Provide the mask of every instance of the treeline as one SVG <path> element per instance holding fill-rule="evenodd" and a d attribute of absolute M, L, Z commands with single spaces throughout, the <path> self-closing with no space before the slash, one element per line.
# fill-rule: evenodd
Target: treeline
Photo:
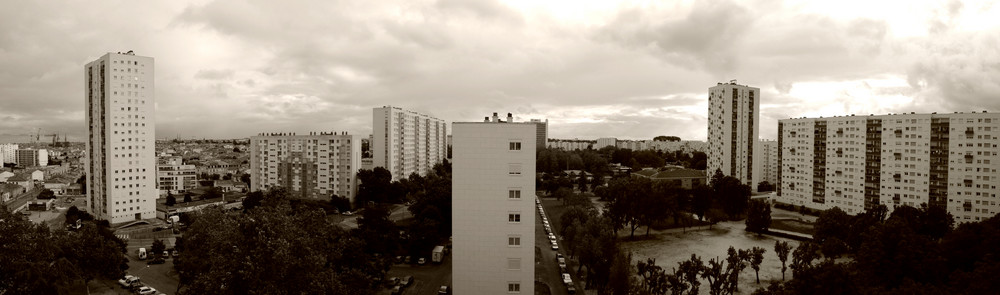
<path fill-rule="evenodd" d="M 608 163 L 616 163 L 636 169 L 662 167 L 667 164 L 676 164 L 690 169 L 705 170 L 707 155 L 702 152 L 685 153 L 680 151 L 666 152 L 648 150 L 634 151 L 630 149 L 621 149 L 614 147 L 606 147 L 599 150 L 577 150 L 569 151 L 553 148 L 547 148 L 539 150 L 536 159 L 536 171 L 540 173 L 555 173 L 567 170 L 580 170 L 599 175 L 611 175 Z"/>
<path fill-rule="evenodd" d="M 11 213 L 6 207 L 0 208 L 0 294 L 58 294 L 67 293 L 81 282 L 85 285 L 96 278 L 115 279 L 122 277 L 128 267 L 125 255 L 125 242 L 115 237 L 106 221 L 95 222 L 92 216 L 79 210 L 74 205 L 67 214 L 67 223 L 73 225 L 71 232 L 65 229 L 51 230 L 47 225 L 32 223 L 20 215 Z"/>
<path fill-rule="evenodd" d="M 596 289 L 601 294 L 628 294 L 631 280 L 631 255 L 622 250 L 615 231 L 613 221 L 605 215 L 599 214 L 584 194 L 568 193 L 562 201 L 569 207 L 560 217 L 555 229 L 560 233 L 563 240 L 562 246 L 570 257 L 578 260 L 576 273 L 583 275 L 588 289 Z"/>
<path fill-rule="evenodd" d="M 953 229 L 954 218 L 943 208 L 923 206 L 919 208 L 904 206 L 895 209 L 887 219 L 884 207 L 849 217 L 837 207 L 821 213 L 816 223 L 815 243 L 803 243 L 796 251 L 795 258 L 801 262 L 793 270 L 794 278 L 784 283 L 775 283 L 759 290 L 754 294 L 994 294 L 1000 287 L 1000 281 L 996 280 L 1000 265 L 1000 215 L 981 222 L 961 224 Z M 853 259 L 838 263 L 834 259 L 844 255 Z"/>
<path fill-rule="evenodd" d="M 354 230 L 344 230 L 333 220 L 328 217 L 329 212 L 308 203 L 294 202 L 283 188 L 274 188 L 262 194 L 262 198 L 255 204 L 245 204 L 243 212 L 227 210 L 217 207 L 209 208 L 193 214 L 193 221 L 182 238 L 178 238 L 175 247 L 184 254 L 174 261 L 180 279 L 177 294 L 251 294 L 260 292 L 283 294 L 374 294 L 391 264 L 390 257 L 383 252 L 397 240 L 382 235 L 398 234 L 387 219 L 388 213 L 380 213 L 378 208 L 367 210 L 358 221 L 359 227 Z"/>
<path fill-rule="evenodd" d="M 697 215 L 700 220 L 707 220 L 712 224 L 720 221 L 741 219 L 746 213 L 749 205 L 750 187 L 742 183 L 736 178 L 722 175 L 721 171 L 716 171 L 708 185 L 698 185 L 690 189 L 679 187 L 669 182 L 655 182 L 643 177 L 625 177 L 613 179 L 606 187 L 595 187 L 595 194 L 607 203 L 605 210 L 616 230 L 628 228 L 633 238 L 637 229 L 643 226 L 647 228 L 646 234 L 648 235 L 650 227 L 655 223 L 671 218 L 675 225 L 688 226 L 689 212 Z"/>
<path fill-rule="evenodd" d="M 446 161 L 434 166 L 424 177 L 415 173 L 396 181 L 391 181 L 392 177 L 389 171 L 381 167 L 377 167 L 372 170 L 360 170 L 358 174 L 359 184 L 355 202 L 356 207 L 368 207 L 370 203 L 381 207 L 387 204 L 410 203 L 409 211 L 413 214 L 413 219 L 403 229 L 406 233 L 403 246 L 404 252 L 414 255 L 425 255 L 436 245 L 448 239 L 451 235 L 452 226 L 451 173 L 451 164 Z"/>

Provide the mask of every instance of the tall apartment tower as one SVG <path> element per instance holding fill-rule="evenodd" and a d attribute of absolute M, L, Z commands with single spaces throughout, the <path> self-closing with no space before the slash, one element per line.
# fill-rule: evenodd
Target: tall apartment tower
<path fill-rule="evenodd" d="M 535 244 L 534 182 L 536 153 L 536 125 L 531 123 L 512 123 L 509 117 L 506 122 L 497 119 L 495 114 L 492 121 L 488 116 L 484 122 L 454 122 L 453 127 L 453 182 L 452 187 L 453 209 L 453 272 L 454 294 L 534 294 Z"/>
<path fill-rule="evenodd" d="M 16 152 L 20 147 L 16 144 L 0 144 L 0 164 L 5 163 L 16 163 Z"/>
<path fill-rule="evenodd" d="M 856 214 L 883 204 L 890 210 L 902 205 L 918 207 L 922 204 L 944 207 L 960 222 L 980 221 L 993 216 L 1000 211 L 1000 205 L 996 199 L 1000 182 L 1000 158 L 997 154 L 1000 137 L 1000 114 L 982 112 L 978 113 L 928 114 L 902 114 L 785 119 L 779 121 L 780 182 L 777 201 L 821 210 L 837 207 L 850 214 Z"/>
<path fill-rule="evenodd" d="M 21 167 L 44 167 L 48 165 L 48 151 L 45 149 L 17 149 L 16 152 L 16 159 L 15 163 Z"/>
<path fill-rule="evenodd" d="M 293 197 L 300 198 L 329 200 L 333 194 L 347 198 L 353 203 L 357 187 L 357 172 L 361 166 L 361 146 L 362 136 L 331 132 L 313 132 L 306 135 L 297 135 L 289 133 L 269 133 L 251 137 L 250 144 L 251 191 L 266 190 L 273 187 L 284 187 Z"/>
<path fill-rule="evenodd" d="M 536 125 L 536 149 L 542 149 L 546 148 L 547 137 L 548 129 L 548 121 L 547 119 L 543 121 L 540 119 L 531 119 L 529 122 Z"/>
<path fill-rule="evenodd" d="M 124 53 L 109 53 L 85 65 L 86 113 L 89 135 L 86 148 L 87 162 L 87 189 L 88 211 L 99 219 L 107 219 L 111 224 L 142 219 L 155 218 L 155 201 L 157 197 L 155 143 L 154 93 L 154 58 L 138 56 L 131 51 Z"/>
<path fill-rule="evenodd" d="M 719 83 L 715 86 L 709 88 L 707 169 L 706 173 L 711 177 L 718 168 L 724 175 L 736 177 L 756 191 L 756 186 L 759 181 L 759 165 L 755 166 L 755 153 L 759 151 L 755 148 L 757 144 L 759 131 L 759 88 L 751 87 L 737 84 L 734 79 L 728 83 Z"/>
<path fill-rule="evenodd" d="M 372 144 L 374 167 L 382 167 L 388 170 L 392 175 L 392 179 L 396 180 L 409 177 L 413 172 L 422 176 L 436 164 L 443 162 L 446 156 L 447 147 L 446 136 L 446 125 L 443 120 L 423 114 L 390 106 L 386 106 L 373 109 L 373 133 Z"/>
<path fill-rule="evenodd" d="M 777 178 L 779 166 L 778 165 L 778 148 L 777 141 L 773 140 L 760 140 L 759 145 L 760 150 L 759 157 L 760 161 L 756 161 L 759 165 L 759 170 L 761 175 L 760 180 L 765 181 L 772 185 L 776 185 L 778 182 L 778 178 Z"/>

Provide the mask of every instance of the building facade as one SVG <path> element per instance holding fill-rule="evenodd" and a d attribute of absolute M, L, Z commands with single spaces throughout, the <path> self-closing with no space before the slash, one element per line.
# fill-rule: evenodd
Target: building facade
<path fill-rule="evenodd" d="M 126 53 L 109 53 L 85 66 L 86 100 L 86 116 L 88 124 L 87 154 L 87 195 L 89 212 L 99 219 L 108 219 L 111 224 L 156 217 L 155 201 L 157 197 L 156 180 L 154 90 L 154 58 L 138 56 L 130 51 Z"/>
<path fill-rule="evenodd" d="M 284 187 L 293 197 L 300 198 L 329 200 L 332 195 L 348 198 L 353 203 L 357 187 L 356 173 L 361 166 L 361 136 L 342 133 L 313 132 L 308 135 L 298 135 L 286 133 L 274 134 L 262 134 L 251 137 L 250 148 L 250 191 L 266 190 L 273 187 Z"/>
<path fill-rule="evenodd" d="M 390 106 L 385 106 L 373 109 L 373 133 L 372 140 L 373 160 L 374 167 L 383 167 L 391 173 L 393 180 L 407 178 L 411 173 L 416 173 L 422 176 L 435 165 L 444 161 L 447 150 L 446 125 L 443 120 L 419 113 Z"/>
<path fill-rule="evenodd" d="M 547 119 L 543 121 L 540 119 L 531 119 L 529 122 L 536 125 L 536 144 L 536 149 L 543 149 L 546 147 L 545 143 L 547 142 L 548 136 L 547 138 L 548 128 L 548 121 Z"/>
<path fill-rule="evenodd" d="M 0 164 L 5 163 L 16 163 L 16 152 L 20 147 L 16 144 L 0 144 Z"/>
<path fill-rule="evenodd" d="M 16 152 L 16 156 L 15 163 L 20 167 L 44 167 L 48 165 L 48 151 L 45 149 L 17 149 Z"/>
<path fill-rule="evenodd" d="M 181 156 L 170 156 L 168 157 L 161 157 L 158 159 L 157 172 L 157 187 L 161 196 L 165 196 L 169 193 L 176 196 L 181 195 L 191 189 L 197 187 L 197 175 L 195 165 L 185 165 Z"/>
<path fill-rule="evenodd" d="M 453 272 L 454 294 L 534 294 L 535 215 L 534 211 L 536 130 L 535 124 L 504 122 L 487 118 L 486 122 L 457 122 L 453 124 L 453 183 L 452 187 L 453 203 Z"/>
<path fill-rule="evenodd" d="M 836 206 L 850 214 L 857 214 L 878 205 L 885 205 L 890 211 L 899 205 L 918 207 L 922 204 L 945 207 L 960 222 L 978 221 L 994 216 L 1000 209 L 996 198 L 1000 181 L 1000 158 L 997 154 L 997 145 L 1000 140 L 1000 114 L 982 113 L 924 114 L 897 114 L 874 116 L 848 116 L 844 117 L 787 119 L 779 121 L 780 184 L 778 188 L 778 201 L 818 209 L 828 209 Z"/>
<path fill-rule="evenodd" d="M 762 140 L 759 142 L 760 154 L 760 161 L 756 161 L 760 167 L 758 170 L 761 174 L 760 181 L 766 181 L 775 186 L 778 182 L 778 148 L 777 141 L 771 140 Z"/>
<path fill-rule="evenodd" d="M 593 147 L 593 149 L 598 150 L 607 147 L 617 147 L 617 142 L 618 142 L 617 138 L 597 138 L 596 143 Z"/>
<path fill-rule="evenodd" d="M 565 139 L 548 139 L 545 145 L 549 148 L 555 148 L 569 151 L 576 150 L 583 150 L 592 149 L 597 142 L 593 140 Z"/>
<path fill-rule="evenodd" d="M 759 111 L 760 93 L 759 88 L 736 84 L 734 80 L 727 83 L 719 83 L 713 87 L 709 88 L 708 119 L 708 129 L 707 172 L 710 176 L 717 170 L 721 170 L 724 175 L 735 177 L 756 190 L 756 185 L 760 176 L 758 171 L 753 171 L 760 166 L 755 166 L 755 153 L 760 151 L 756 148 L 759 131 Z"/>

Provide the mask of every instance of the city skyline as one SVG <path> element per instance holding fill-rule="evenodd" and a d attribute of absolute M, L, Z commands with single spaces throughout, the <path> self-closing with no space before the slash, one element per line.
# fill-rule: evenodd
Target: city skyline
<path fill-rule="evenodd" d="M 199 1 L 192 3 L 13 3 L 2 15 L 0 69 L 0 142 L 29 142 L 30 137 L 17 134 L 67 134 L 71 141 L 83 141 L 86 131 L 79 68 L 107 52 L 134 50 L 138 54 L 157 57 L 156 132 L 159 138 L 244 138 L 263 132 L 347 131 L 352 134 L 371 134 L 370 108 L 392 104 L 453 122 L 475 120 L 494 109 L 511 110 L 519 122 L 538 117 L 552 122 L 548 138 L 617 138 L 648 139 L 658 135 L 673 135 L 688 140 L 706 140 L 707 87 L 731 80 L 761 88 L 760 139 L 775 139 L 778 119 L 805 117 L 906 113 L 993 111 L 1000 109 L 1000 84 L 988 78 L 1000 75 L 996 62 L 1000 20 L 989 18 L 1000 10 L 993 2 L 839 2 L 834 4 L 763 1 L 630 4 L 594 2 L 442 1 L 427 3 L 301 3 L 287 4 Z"/>

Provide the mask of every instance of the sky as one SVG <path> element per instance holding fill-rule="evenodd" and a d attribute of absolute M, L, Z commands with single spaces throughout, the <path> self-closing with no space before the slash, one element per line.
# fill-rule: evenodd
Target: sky
<path fill-rule="evenodd" d="M 84 65 L 106 53 L 129 51 L 155 58 L 156 138 L 244 138 L 263 132 L 347 131 L 352 134 L 371 134 L 372 108 L 391 105 L 431 115 L 449 122 L 478 121 L 494 112 L 514 114 L 516 120 L 549 119 L 549 138 L 594 138 L 649 139 L 661 134 L 702 141 L 706 136 L 708 87 L 732 80 L 761 89 L 760 138 L 775 139 L 778 120 L 785 118 L 915 112 L 1000 111 L 1000 5 L 994 1 L 777 1 L 655 1 L 419 0 L 389 1 L 351 0 L 281 1 L 250 0 L 142 1 L 6 1 L 0 13 L 0 141 L 28 142 L 28 134 L 64 134 L 76 142 L 86 138 Z"/>

